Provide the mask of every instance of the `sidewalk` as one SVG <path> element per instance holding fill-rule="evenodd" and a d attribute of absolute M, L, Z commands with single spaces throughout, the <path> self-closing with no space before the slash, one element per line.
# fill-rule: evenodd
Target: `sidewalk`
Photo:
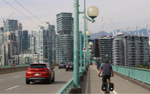
<path fill-rule="evenodd" d="M 131 82 L 127 79 L 125 79 L 115 74 L 114 77 L 111 78 L 111 82 L 115 83 L 114 84 L 114 91 L 113 91 L 109 94 L 150 94 L 150 91 L 132 82 Z M 103 94 L 101 90 L 102 80 L 102 78 L 100 77 L 98 77 L 98 72 L 96 66 L 90 65 L 88 70 L 87 75 L 84 76 L 84 81 L 80 83 L 80 85 L 82 89 L 82 93 L 85 94 Z"/>
<path fill-rule="evenodd" d="M 86 93 L 87 94 L 87 93 L 90 94 L 90 93 L 95 94 L 103 94 L 101 90 L 102 78 L 97 76 L 99 75 L 98 74 L 96 66 L 90 65 L 86 76 L 84 76 L 84 82 L 81 82 L 80 85 L 82 88 L 82 93 Z"/>

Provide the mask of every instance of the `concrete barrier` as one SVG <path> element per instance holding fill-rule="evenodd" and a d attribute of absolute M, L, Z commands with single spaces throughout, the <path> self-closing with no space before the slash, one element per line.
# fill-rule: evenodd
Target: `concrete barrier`
<path fill-rule="evenodd" d="M 11 73 L 15 72 L 24 71 L 29 67 L 27 66 L 21 66 L 19 67 L 14 67 L 4 68 L 0 68 L 0 75 L 3 74 Z M 58 66 L 58 64 L 52 64 L 54 65 L 50 65 L 53 67 Z"/>

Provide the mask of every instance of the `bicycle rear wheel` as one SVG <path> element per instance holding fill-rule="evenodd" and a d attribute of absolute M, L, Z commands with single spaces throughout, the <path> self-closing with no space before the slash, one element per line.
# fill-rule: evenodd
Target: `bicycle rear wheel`
<path fill-rule="evenodd" d="M 109 85 L 108 81 L 107 84 L 105 94 L 110 94 Z"/>

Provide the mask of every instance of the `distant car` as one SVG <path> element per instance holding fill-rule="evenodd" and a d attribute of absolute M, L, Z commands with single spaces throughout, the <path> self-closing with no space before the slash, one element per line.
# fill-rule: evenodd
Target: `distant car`
<path fill-rule="evenodd" d="M 27 68 L 26 73 L 26 84 L 30 84 L 30 81 L 33 81 L 34 82 L 38 80 L 39 81 L 40 80 L 41 81 L 45 81 L 49 84 L 52 84 L 50 83 L 55 81 L 55 73 L 53 69 L 55 68 L 53 67 L 49 67 L 49 64 L 47 63 L 31 63 L 29 67 Z"/>
<path fill-rule="evenodd" d="M 66 71 L 69 71 L 67 70 L 72 69 L 73 71 L 73 64 L 74 66 L 73 62 L 68 62 L 66 65 Z"/>
<path fill-rule="evenodd" d="M 60 64 L 58 66 L 59 70 L 61 68 L 66 68 L 66 63 L 64 62 L 60 62 Z"/>

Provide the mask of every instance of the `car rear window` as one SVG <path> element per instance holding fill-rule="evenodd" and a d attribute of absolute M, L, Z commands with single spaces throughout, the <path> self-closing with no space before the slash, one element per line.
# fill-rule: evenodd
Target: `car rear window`
<path fill-rule="evenodd" d="M 73 64 L 73 62 L 69 62 L 68 64 Z"/>
<path fill-rule="evenodd" d="M 46 68 L 46 64 L 32 64 L 31 63 L 30 68 Z"/>
<path fill-rule="evenodd" d="M 63 62 L 59 63 L 62 64 L 66 64 Z"/>

